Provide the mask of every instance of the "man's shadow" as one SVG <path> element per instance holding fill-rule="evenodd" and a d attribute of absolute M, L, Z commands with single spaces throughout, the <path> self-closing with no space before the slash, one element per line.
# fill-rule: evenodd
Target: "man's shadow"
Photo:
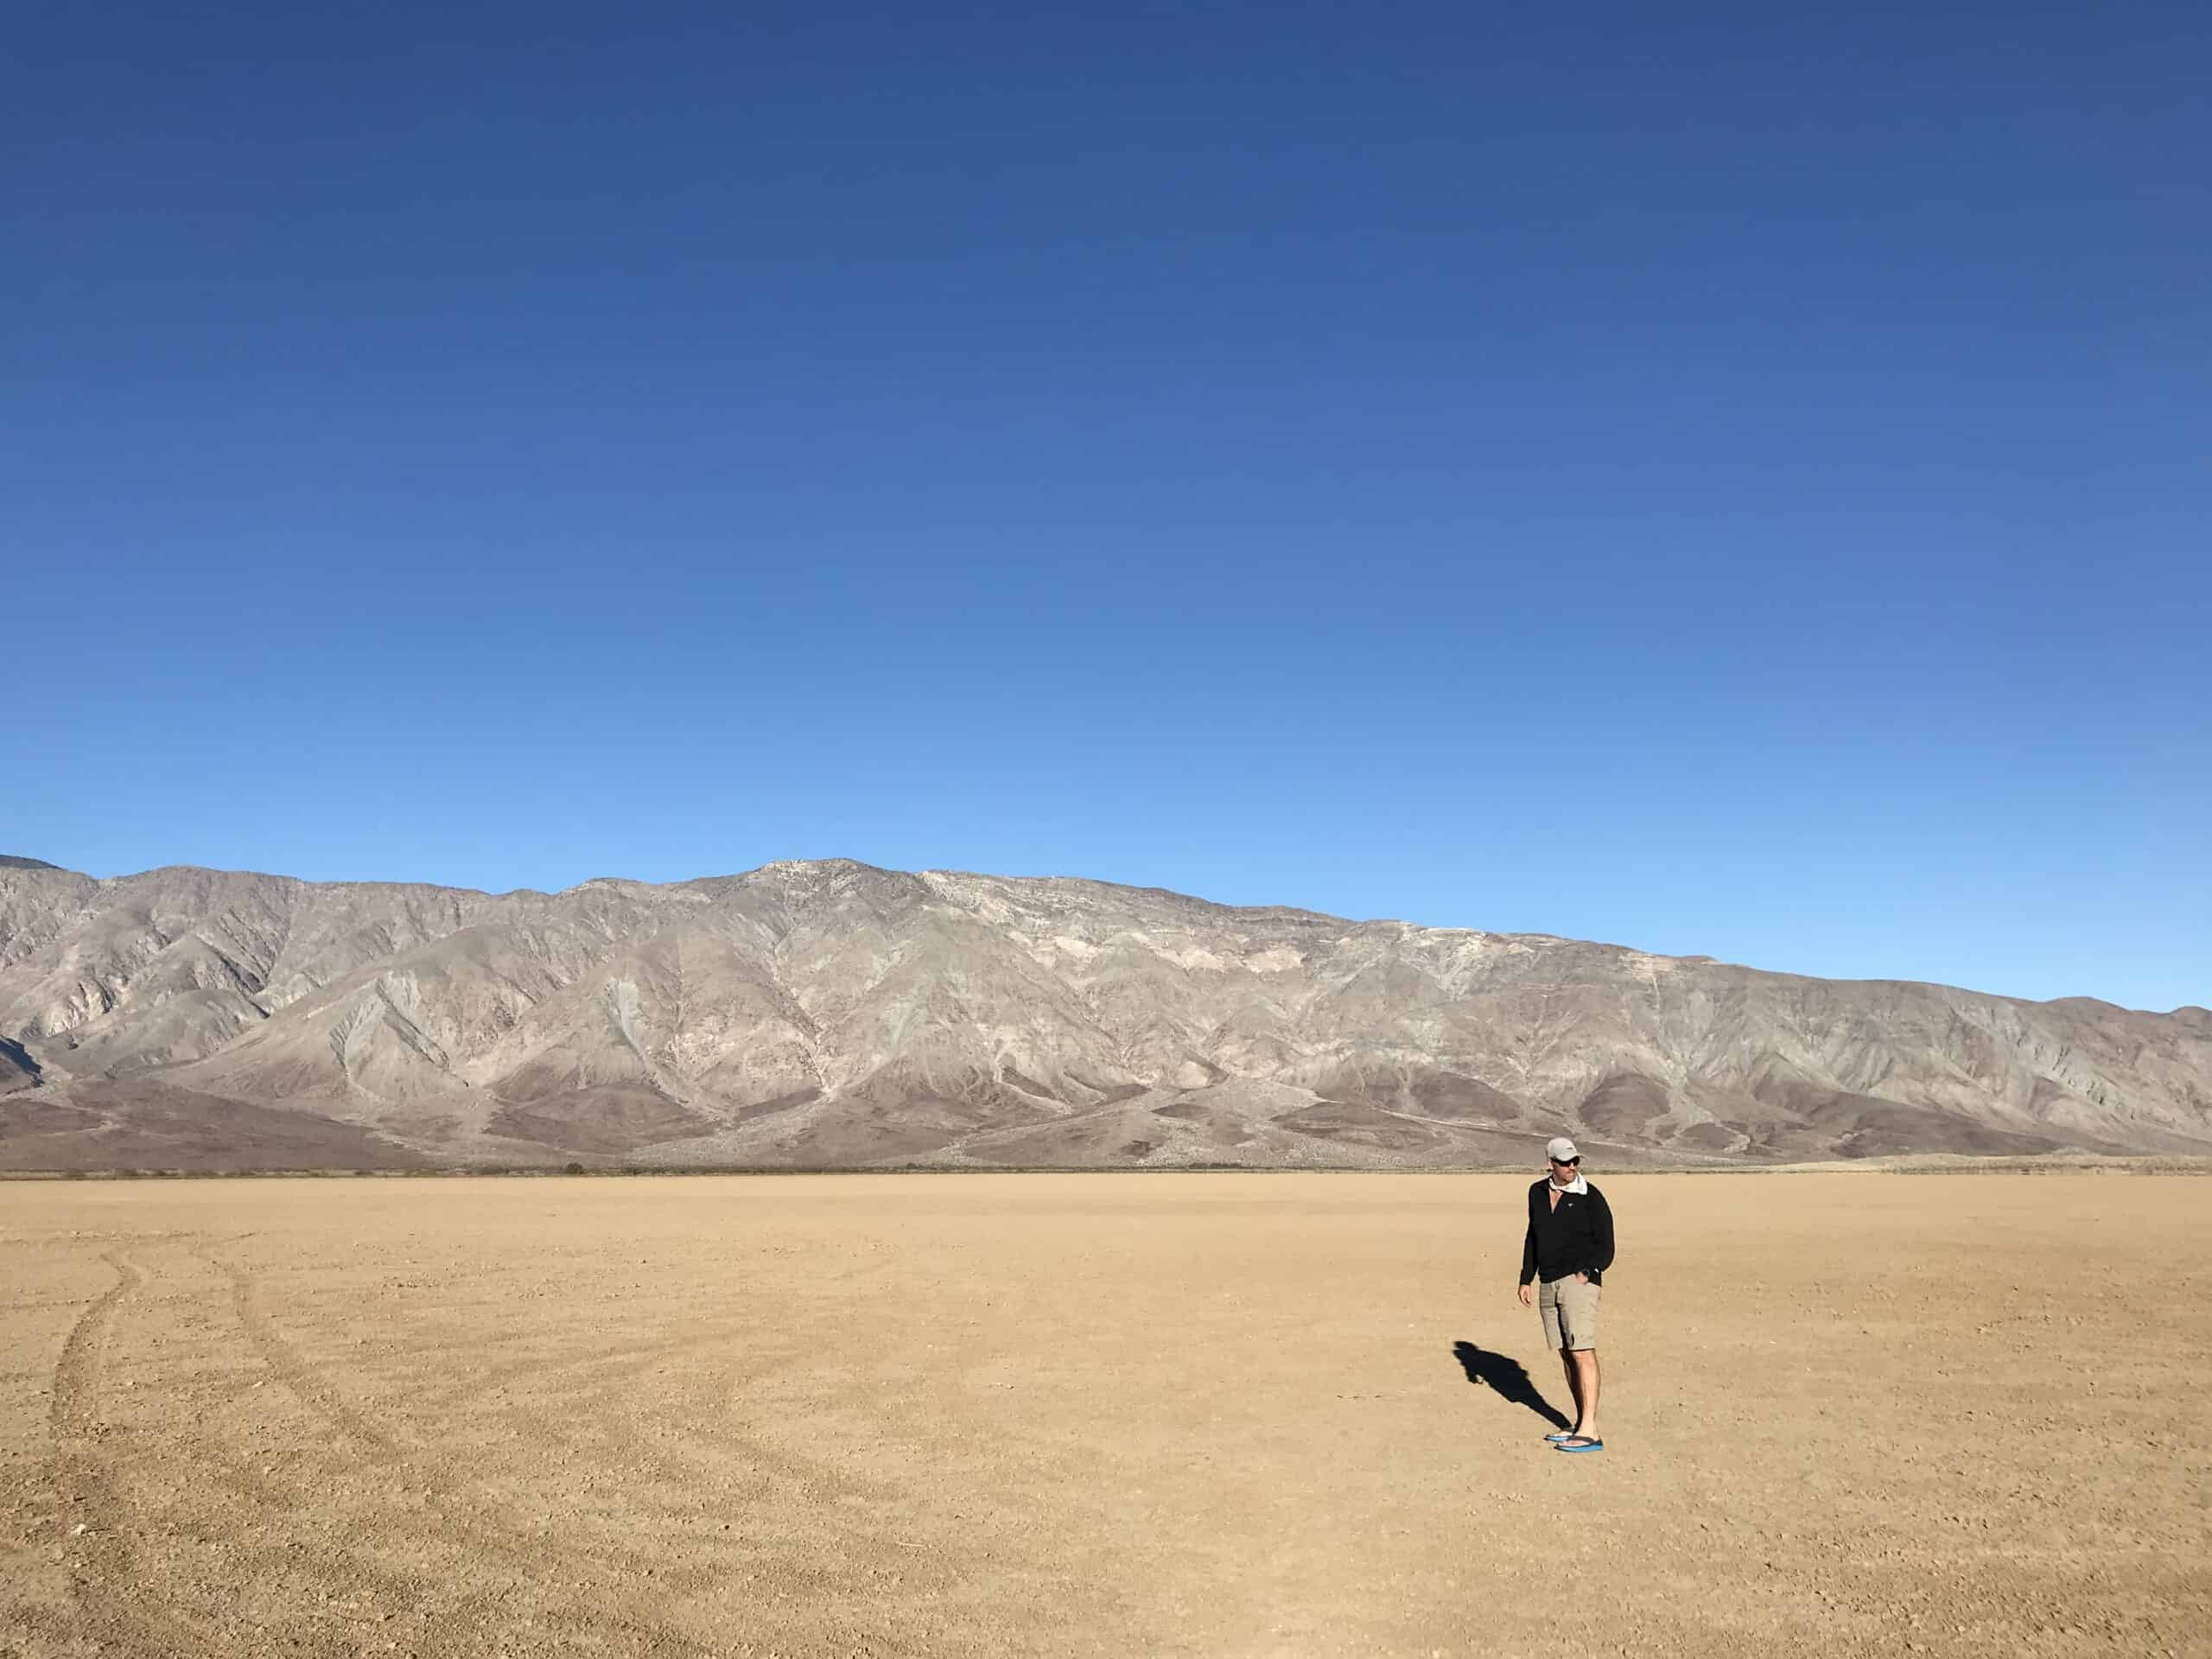
<path fill-rule="evenodd" d="M 1525 1407 L 1560 1430 L 1571 1427 L 1571 1421 L 1544 1398 L 1520 1363 L 1500 1353 L 1487 1351 L 1464 1339 L 1454 1344 L 1453 1353 L 1471 1382 L 1487 1386 L 1507 1402 Z"/>

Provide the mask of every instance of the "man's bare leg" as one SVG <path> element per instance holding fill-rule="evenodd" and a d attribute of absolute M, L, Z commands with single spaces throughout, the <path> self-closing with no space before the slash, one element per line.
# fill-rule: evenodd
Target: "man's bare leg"
<path fill-rule="evenodd" d="M 1602 1438 L 1598 1424 L 1600 1378 L 1598 1354 L 1595 1349 L 1565 1351 L 1578 1409 L 1577 1433 L 1596 1440 Z"/>
<path fill-rule="evenodd" d="M 1585 1409 L 1582 1386 L 1573 1351 L 1563 1348 L 1560 1351 L 1570 1396 L 1575 1407 L 1573 1433 L 1580 1434 L 1584 1432 L 1582 1423 Z"/>

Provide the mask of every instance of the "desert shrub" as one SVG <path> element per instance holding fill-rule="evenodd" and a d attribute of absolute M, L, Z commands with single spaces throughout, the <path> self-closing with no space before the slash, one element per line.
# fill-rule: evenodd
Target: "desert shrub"
<path fill-rule="evenodd" d="M 569 1176 L 578 1176 L 585 1173 L 585 1166 L 579 1161 L 571 1161 L 565 1166 L 564 1172 Z"/>

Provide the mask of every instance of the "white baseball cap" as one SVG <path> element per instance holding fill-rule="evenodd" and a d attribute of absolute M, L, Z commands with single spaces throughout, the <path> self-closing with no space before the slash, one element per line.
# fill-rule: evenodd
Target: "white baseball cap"
<path fill-rule="evenodd" d="M 1547 1155 L 1552 1161 L 1568 1163 L 1579 1160 L 1580 1154 L 1574 1142 L 1567 1137 L 1559 1136 L 1550 1140 L 1547 1146 Z"/>

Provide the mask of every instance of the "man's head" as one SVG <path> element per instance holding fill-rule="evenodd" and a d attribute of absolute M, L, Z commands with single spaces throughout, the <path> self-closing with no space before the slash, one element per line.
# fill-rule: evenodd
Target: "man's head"
<path fill-rule="evenodd" d="M 1567 1137 L 1559 1136 L 1549 1140 L 1547 1147 L 1547 1159 L 1549 1173 L 1554 1182 L 1562 1185 L 1572 1184 L 1578 1175 L 1580 1154 L 1574 1142 Z"/>

